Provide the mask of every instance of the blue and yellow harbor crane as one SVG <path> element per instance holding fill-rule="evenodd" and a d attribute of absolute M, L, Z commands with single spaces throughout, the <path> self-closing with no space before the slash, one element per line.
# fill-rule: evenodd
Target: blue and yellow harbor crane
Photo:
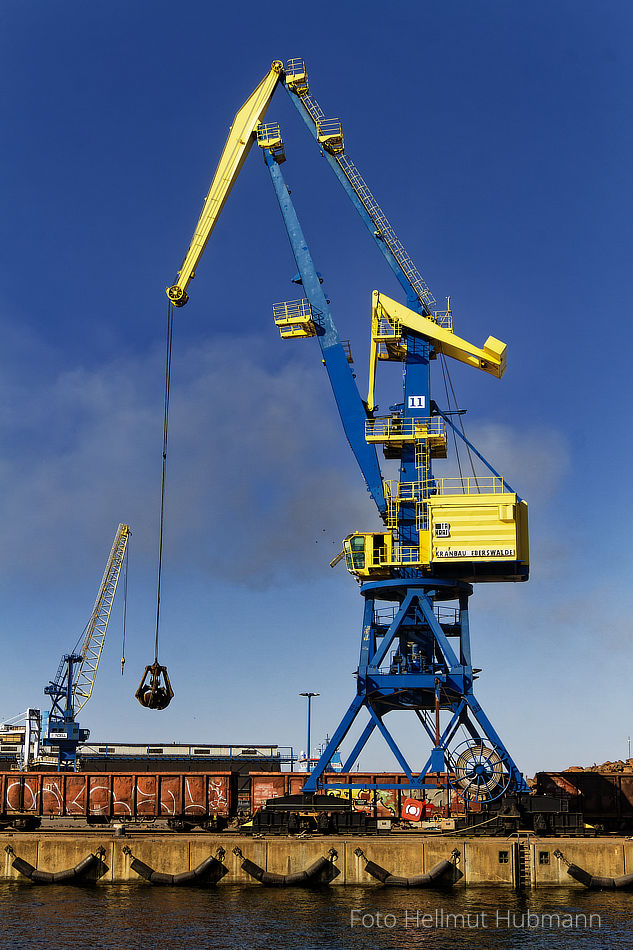
<path fill-rule="evenodd" d="M 327 118 L 311 92 L 304 60 L 292 59 L 285 66 L 278 60 L 237 114 L 181 270 L 167 294 L 175 307 L 187 302 L 186 290 L 214 225 L 251 145 L 256 141 L 264 155 L 297 266 L 304 297 L 273 306 L 273 317 L 283 339 L 317 338 L 344 429 L 383 524 L 381 531 L 356 531 L 345 538 L 339 559 L 359 582 L 364 604 L 355 696 L 303 788 L 305 793 L 348 787 L 326 780 L 327 769 L 362 712 L 366 720 L 342 767 L 349 773 L 376 728 L 385 740 L 413 788 L 428 788 L 430 775 L 447 774 L 462 798 L 483 802 L 497 798 L 507 790 L 527 792 L 527 785 L 504 743 L 474 696 L 468 606 L 475 582 L 525 581 L 528 576 L 527 504 L 473 447 L 449 410 L 431 398 L 430 371 L 433 360 L 454 359 L 500 379 L 506 367 L 506 345 L 491 335 L 480 348 L 455 333 L 451 308 L 440 312 L 426 283 L 346 150 L 341 120 Z M 406 305 L 374 290 L 372 300 L 368 399 L 361 397 L 280 167 L 287 157 L 279 125 L 263 122 L 271 98 L 277 85 L 284 86 L 370 234 L 404 290 Z M 410 765 L 385 719 L 393 710 L 413 713 L 431 746 L 426 757 Z M 487 475 L 434 476 L 433 460 L 447 457 L 448 433 L 465 444 L 486 465 Z M 374 381 L 381 362 L 400 363 L 404 388 L 387 415 L 377 415 Z M 385 457 L 399 460 L 399 478 L 383 479 L 376 449 L 380 446 Z"/>
<path fill-rule="evenodd" d="M 75 770 L 78 745 L 89 738 L 89 730 L 81 727 L 76 717 L 91 697 L 104 644 L 111 612 L 122 567 L 126 562 L 128 541 L 130 534 L 129 525 L 119 524 L 89 621 L 83 633 L 80 646 L 71 653 L 63 655 L 55 677 L 43 691 L 51 700 L 51 709 L 42 742 L 44 746 L 57 751 L 58 759 L 58 770 Z"/>

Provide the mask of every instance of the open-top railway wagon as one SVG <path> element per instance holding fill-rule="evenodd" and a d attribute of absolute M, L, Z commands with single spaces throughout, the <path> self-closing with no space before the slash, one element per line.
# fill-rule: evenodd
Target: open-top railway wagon
<path fill-rule="evenodd" d="M 176 831 L 187 827 L 200 826 L 215 830 L 225 826 L 237 810 L 237 772 L 199 773 L 160 773 L 5 772 L 0 774 L 0 827 L 11 826 L 19 830 L 33 830 L 39 826 L 43 818 L 82 819 L 93 825 L 104 824 L 114 820 L 152 821 L 157 819 L 166 820 Z"/>
<path fill-rule="evenodd" d="M 334 776 L 341 789 L 327 795 L 307 796 L 303 794 L 307 773 L 251 772 L 249 776 L 233 771 L 201 772 L 0 772 L 0 829 L 35 830 L 44 819 L 82 820 L 93 826 L 112 822 L 145 823 L 164 820 L 174 832 L 197 828 L 222 831 L 233 819 L 251 820 L 242 830 L 269 833 L 291 833 L 302 830 L 367 833 L 392 827 L 415 827 L 439 819 L 453 819 L 455 829 L 477 834 L 499 834 L 528 829 L 544 834 L 575 834 L 633 830 L 633 779 L 629 776 L 591 772 L 537 773 L 536 794 L 503 796 L 486 806 L 466 804 L 451 785 L 448 776 L 437 774 L 437 787 L 412 793 L 402 773 L 338 773 Z M 344 787 L 366 782 L 366 789 Z"/>

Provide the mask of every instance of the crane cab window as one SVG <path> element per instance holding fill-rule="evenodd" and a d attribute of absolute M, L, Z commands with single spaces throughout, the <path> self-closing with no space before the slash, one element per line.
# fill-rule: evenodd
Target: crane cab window
<path fill-rule="evenodd" d="M 344 542 L 346 562 L 348 570 L 353 571 L 365 569 L 365 535 L 357 535 Z"/>

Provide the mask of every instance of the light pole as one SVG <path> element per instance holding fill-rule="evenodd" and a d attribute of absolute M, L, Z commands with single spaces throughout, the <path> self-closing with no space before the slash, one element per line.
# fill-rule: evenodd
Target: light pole
<path fill-rule="evenodd" d="M 308 701 L 307 722 L 307 771 L 311 772 L 310 749 L 310 738 L 311 716 L 311 704 L 312 698 L 321 695 L 317 692 L 303 692 L 298 695 L 306 697 Z"/>

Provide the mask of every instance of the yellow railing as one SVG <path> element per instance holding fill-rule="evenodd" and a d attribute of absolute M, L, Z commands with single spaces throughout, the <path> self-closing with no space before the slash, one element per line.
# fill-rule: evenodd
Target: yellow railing
<path fill-rule="evenodd" d="M 304 60 L 300 58 L 295 58 L 287 61 L 285 69 L 286 79 L 287 83 L 292 87 L 300 94 L 306 94 L 308 91 L 308 77 L 306 65 Z"/>
<path fill-rule="evenodd" d="M 371 566 L 378 567 L 384 566 L 388 563 L 387 558 L 387 547 L 379 547 L 372 550 L 371 555 Z"/>
<path fill-rule="evenodd" d="M 401 327 L 398 320 L 390 321 L 381 313 L 379 322 L 374 331 L 374 338 L 377 340 L 390 340 L 397 341 L 401 339 Z"/>
<path fill-rule="evenodd" d="M 434 478 L 434 484 L 431 491 L 434 495 L 469 494 L 487 493 L 494 494 L 505 493 L 509 490 L 500 476 L 471 476 L 463 477 L 455 476 Z"/>
<path fill-rule="evenodd" d="M 307 337 L 314 336 L 316 332 L 311 305 L 305 297 L 297 300 L 282 302 L 273 305 L 273 315 L 276 326 L 278 327 L 283 338 L 292 337 Z"/>
<path fill-rule="evenodd" d="M 276 323 L 283 321 L 294 321 L 299 322 L 312 319 L 312 309 L 309 301 L 305 298 L 301 298 L 297 300 L 281 302 L 273 305 L 273 315 Z"/>
<path fill-rule="evenodd" d="M 444 420 L 439 416 L 435 416 L 429 419 L 411 418 L 413 417 L 403 418 L 396 416 L 386 416 L 366 420 L 365 427 L 365 439 L 382 440 L 423 440 L 431 438 L 446 438 L 446 426 Z"/>
<path fill-rule="evenodd" d="M 401 482 L 396 479 L 388 479 L 384 481 L 384 491 L 388 504 L 395 505 L 413 502 L 419 503 L 425 500 L 430 496 L 467 494 L 496 494 L 509 493 L 510 490 L 500 476 L 467 476 L 437 477 L 409 482 Z"/>
<path fill-rule="evenodd" d="M 417 502 L 422 500 L 424 496 L 424 483 L 421 481 L 405 482 L 401 482 L 395 479 L 384 480 L 384 489 L 386 498 L 396 503 L 409 502 L 413 501 Z"/>
<path fill-rule="evenodd" d="M 317 140 L 330 150 L 336 153 L 344 151 L 344 143 L 341 120 L 337 118 L 333 119 L 324 119 L 317 122 Z"/>
<path fill-rule="evenodd" d="M 450 309 L 445 311 L 435 311 L 433 318 L 435 323 L 442 328 L 452 331 L 453 329 L 452 311 Z"/>
<path fill-rule="evenodd" d="M 424 491 L 424 481 L 408 482 L 399 482 L 395 480 L 385 480 L 384 488 L 387 507 L 385 524 L 388 529 L 395 530 L 399 527 L 401 505 L 414 505 L 415 513 L 415 524 L 418 531 L 427 527 L 427 506 L 425 502 L 428 491 Z"/>
<path fill-rule="evenodd" d="M 406 345 L 403 340 L 400 322 L 398 320 L 390 321 L 381 313 L 379 318 L 372 328 L 372 339 L 376 346 L 376 354 L 378 359 L 390 360 L 397 359 L 402 359 L 406 351 Z"/>
<path fill-rule="evenodd" d="M 280 127 L 278 123 L 267 123 L 259 126 L 257 130 L 257 143 L 263 147 L 271 147 L 271 145 L 282 142 Z"/>
<path fill-rule="evenodd" d="M 393 552 L 393 564 L 414 565 L 420 563 L 420 550 L 418 546 L 406 546 L 400 545 Z"/>

